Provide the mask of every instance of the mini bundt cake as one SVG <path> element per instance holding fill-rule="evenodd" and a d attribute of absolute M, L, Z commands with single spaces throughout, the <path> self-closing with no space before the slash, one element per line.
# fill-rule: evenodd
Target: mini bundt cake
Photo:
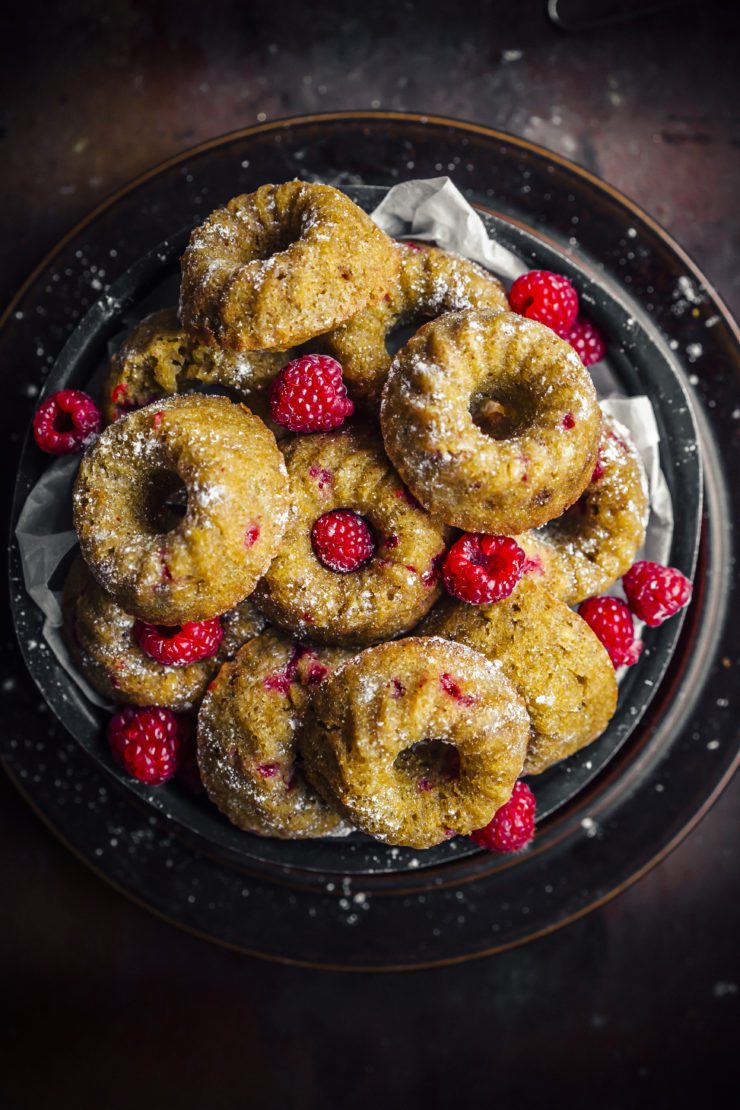
<path fill-rule="evenodd" d="M 290 353 L 259 351 L 237 353 L 201 343 L 188 334 L 178 322 L 176 308 L 166 308 L 153 313 L 140 321 L 126 337 L 118 352 L 112 357 L 103 390 L 103 410 L 107 421 L 112 422 L 125 412 L 142 407 L 161 397 L 182 392 L 193 383 L 222 387 L 237 395 L 247 395 L 268 385 L 290 357 Z"/>
<path fill-rule="evenodd" d="M 296 729 L 311 695 L 349 654 L 338 649 L 317 649 L 299 643 L 270 628 L 240 650 L 234 661 L 223 666 L 206 694 L 198 716 L 198 762 L 202 781 L 211 800 L 236 826 L 259 835 L 295 838 L 314 837 L 348 831 L 335 808 L 318 794 L 306 780 L 296 746 Z"/>
<path fill-rule="evenodd" d="M 96 582 L 83 560 L 78 557 L 73 562 L 66 580 L 63 595 L 64 633 L 67 644 L 79 670 L 96 691 L 110 701 L 141 706 L 160 706 L 182 711 L 196 707 L 220 665 L 265 627 L 266 620 L 247 599 L 220 619 L 223 636 L 217 651 L 213 656 L 180 666 L 161 664 L 145 652 L 138 641 L 136 619 L 124 611 Z"/>
<path fill-rule="evenodd" d="M 458 833 L 466 834 L 485 825 L 510 796 L 523 765 L 530 734 L 529 717 L 522 700 L 501 670 L 476 651 L 438 638 L 412 637 L 366 649 L 344 665 L 318 689 L 304 718 L 299 741 L 308 777 L 327 800 L 338 805 L 354 825 L 386 843 L 421 848 L 433 846 Z"/>
<path fill-rule="evenodd" d="M 439 596 L 439 567 L 445 551 L 446 529 L 435 521 L 409 496 L 389 462 L 378 439 L 371 432 L 350 429 L 295 438 L 284 448 L 291 489 L 291 509 L 283 542 L 266 575 L 258 585 L 252 598 L 269 620 L 294 633 L 328 643 L 364 645 L 401 634 L 415 625 Z"/>
<path fill-rule="evenodd" d="M 611 417 L 605 416 L 598 458 L 591 480 L 581 498 L 562 515 L 536 531 L 515 537 L 528 556 L 528 571 L 553 594 L 571 605 L 604 592 L 629 569 L 644 541 L 649 508 L 647 481 L 641 460 L 627 430 Z"/>
<path fill-rule="evenodd" d="M 469 605 L 446 597 L 424 622 L 419 631 L 463 643 L 499 665 L 524 700 L 532 721 L 532 739 L 528 749 L 524 770 L 526 774 L 539 773 L 593 741 L 604 731 L 617 706 L 617 686 L 614 668 L 603 645 L 581 617 L 530 579 L 524 578 L 508 598 L 488 605 Z"/>
<path fill-rule="evenodd" d="M 245 407 L 221 397 L 194 394 L 171 397 L 127 414 L 106 429 L 82 460 L 73 493 L 74 522 L 82 554 L 98 581 L 125 611 L 149 622 L 170 626 L 219 616 L 248 596 L 276 553 L 284 532 L 288 509 L 288 483 L 283 460 L 271 431 Z M 174 525 L 163 511 L 168 501 L 183 485 L 187 499 L 184 516 Z"/>
<path fill-rule="evenodd" d="M 235 197 L 194 230 L 182 259 L 180 315 L 185 328 L 202 341 L 232 350 L 286 350 L 342 323 L 392 286 L 400 270 L 400 256 L 394 244 L 350 198 L 331 186 L 295 181 L 279 185 L 263 185 L 253 193 Z"/>
<path fill-rule="evenodd" d="M 331 332 L 321 338 L 322 347 L 340 362 L 354 398 L 377 405 L 392 359 L 388 349 L 388 338 L 398 327 L 427 318 L 435 318 L 446 312 L 472 308 L 500 311 L 508 309 L 508 301 L 502 285 L 494 276 L 469 260 L 426 244 L 398 243 L 402 266 L 398 280 L 376 301 Z"/>
<path fill-rule="evenodd" d="M 577 500 L 590 481 L 596 460 L 602 418 L 591 379 L 572 347 L 544 326 L 507 311 L 496 314 L 468 310 L 445 315 L 423 326 L 397 355 L 384 386 L 381 410 L 382 434 L 388 454 L 414 496 L 433 514 L 448 524 L 473 532 L 510 535 L 536 527 L 557 516 Z"/>

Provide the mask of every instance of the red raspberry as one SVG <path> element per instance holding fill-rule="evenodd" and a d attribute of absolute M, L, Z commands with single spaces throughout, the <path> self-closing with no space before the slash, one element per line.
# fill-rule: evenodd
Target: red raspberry
<path fill-rule="evenodd" d="M 45 452 L 56 455 L 70 454 L 83 449 L 89 445 L 100 432 L 102 425 L 102 415 L 92 398 L 84 392 L 70 389 L 54 393 L 41 404 L 34 417 L 33 428 L 36 443 Z"/>
<path fill-rule="evenodd" d="M 126 707 L 110 719 L 107 732 L 109 744 L 114 758 L 127 772 L 139 781 L 152 785 L 158 785 L 172 778 L 179 768 L 182 755 L 182 737 L 176 716 L 171 710 L 157 706 L 145 708 Z"/>
<path fill-rule="evenodd" d="M 451 547 L 444 562 L 443 579 L 448 592 L 461 600 L 471 604 L 483 604 L 498 601 L 510 595 L 521 578 L 526 558 L 525 553 L 511 537 L 480 534 L 464 534 Z"/>
<path fill-rule="evenodd" d="M 586 317 L 578 316 L 572 327 L 563 337 L 574 349 L 579 356 L 584 366 L 589 366 L 601 360 L 606 352 L 606 343 L 599 329 Z"/>
<path fill-rule="evenodd" d="M 445 693 L 461 704 L 467 706 L 475 704 L 478 699 L 476 695 L 472 694 L 464 694 L 455 679 L 448 673 L 442 673 L 440 676 L 440 684 Z"/>
<path fill-rule="evenodd" d="M 589 625 L 606 649 L 615 668 L 636 663 L 642 650 L 643 644 L 635 638 L 633 620 L 627 605 L 620 599 L 608 595 L 589 599 L 581 603 L 578 610 L 579 614 Z"/>
<path fill-rule="evenodd" d="M 578 296 L 570 281 L 565 276 L 542 270 L 534 270 L 519 276 L 512 285 L 509 296 L 510 306 L 517 313 L 546 325 L 563 338 L 575 323 L 578 310 Z"/>
<path fill-rule="evenodd" d="M 495 852 L 504 853 L 520 851 L 530 843 L 534 836 L 535 828 L 536 800 L 532 792 L 525 782 L 519 780 L 515 783 L 510 800 L 497 811 L 490 822 L 483 828 L 472 833 L 470 838 L 479 846 Z"/>
<path fill-rule="evenodd" d="M 347 396 L 346 387 L 342 380 L 342 368 L 339 362 L 325 355 L 309 354 L 291 361 L 277 374 L 270 391 L 270 413 L 274 422 L 294 432 L 304 433 L 333 430 L 341 426 L 354 409 L 353 403 Z"/>
<path fill-rule="evenodd" d="M 342 573 L 354 571 L 368 561 L 375 553 L 375 543 L 369 526 L 363 518 L 351 510 L 335 510 L 322 515 L 316 520 L 313 526 L 311 535 L 314 552 L 322 564 L 331 570 Z"/>
<path fill-rule="evenodd" d="M 692 582 L 678 570 L 674 568 L 647 561 L 639 561 L 634 564 L 623 578 L 622 582 L 629 605 L 633 613 L 651 627 L 658 626 L 689 603 L 692 592 Z"/>
<path fill-rule="evenodd" d="M 165 666 L 184 666 L 215 655 L 223 638 L 223 631 L 219 617 L 209 620 L 198 622 L 186 622 L 179 626 L 171 627 L 159 626 L 136 620 L 134 626 L 134 632 L 138 645 L 146 655 Z"/>

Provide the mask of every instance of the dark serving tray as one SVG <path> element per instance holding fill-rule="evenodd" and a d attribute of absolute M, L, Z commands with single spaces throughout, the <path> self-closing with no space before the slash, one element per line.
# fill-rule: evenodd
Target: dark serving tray
<path fill-rule="evenodd" d="M 435 176 L 434 143 L 468 151 L 465 172 L 451 174 L 470 193 L 492 235 L 532 264 L 570 274 L 609 341 L 610 364 L 626 394 L 647 393 L 661 429 L 661 460 L 676 510 L 671 562 L 697 578 L 696 601 L 686 617 L 647 632 L 645 653 L 621 684 L 618 711 L 605 735 L 584 751 L 533 780 L 541 826 L 534 846 L 520 858 L 492 858 L 461 837 L 428 852 L 386 848 L 362 836 L 300 843 L 257 838 L 232 827 L 213 807 L 171 784 L 152 790 L 122 775 L 109 758 L 102 731 L 103 718 L 42 645 L 42 616 L 23 588 L 15 542 L 11 541 L 11 595 L 17 633 L 27 665 L 50 708 L 72 736 L 55 749 L 44 743 L 44 770 L 29 776 L 25 743 L 13 734 L 0 743 L 8 768 L 56 828 L 111 879 L 157 911 L 218 940 L 276 958 L 345 966 L 396 966 L 463 959 L 554 927 L 631 879 L 645 864 L 645 851 L 662 852 L 671 821 L 642 816 L 643 840 L 636 846 L 622 816 L 636 793 L 651 789 L 660 804 L 698 790 L 702 805 L 725 771 L 729 751 L 696 743 L 691 761 L 675 764 L 689 722 L 689 709 L 704 692 L 690 672 L 710 670 L 729 596 L 720 572 L 727 546 L 723 482 L 702 415 L 694 412 L 682 359 L 695 329 L 715 350 L 712 367 L 729 367 L 737 349 L 727 321 L 691 265 L 648 218 L 586 173 L 528 144 L 466 125 L 376 114 L 308 120 L 250 130 L 184 156 L 137 182 L 78 230 L 21 297 L 48 303 L 46 288 L 57 291 L 59 319 L 74 320 L 73 293 L 85 276 L 94 289 L 101 258 L 124 243 L 129 254 L 167 233 L 159 244 L 143 251 L 75 324 L 44 385 L 44 392 L 85 384 L 122 321 L 143 313 L 164 282 L 172 283 L 190 225 L 227 197 L 263 182 L 299 175 L 337 183 L 367 210 L 378 204 L 385 187 L 347 181 L 347 167 L 358 170 L 386 135 L 385 183 L 407 176 L 398 153 L 414 143 L 414 176 Z M 28 436 L 20 456 L 12 522 L 46 463 Z M 93 796 L 82 823 L 68 802 L 66 777 L 54 765 L 63 751 Z M 701 557 L 697 566 L 702 519 L 702 454 L 706 465 L 707 501 Z M 689 822 L 697 810 L 696 796 L 669 816 Z M 337 173 L 335 146 L 344 136 L 346 169 Z M 505 202 L 491 209 L 489 180 Z M 533 191 L 543 211 L 530 210 Z M 674 789 L 686 774 L 684 792 Z"/>

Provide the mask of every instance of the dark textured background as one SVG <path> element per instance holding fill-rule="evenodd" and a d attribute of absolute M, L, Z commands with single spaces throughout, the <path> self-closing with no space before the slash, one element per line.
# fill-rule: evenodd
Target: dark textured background
<path fill-rule="evenodd" d="M 263 965 L 202 943 L 150 917 L 94 878 L 42 827 L 4 778 L 0 778 L 0 1104 L 14 1108 L 59 1107 L 325 1107 L 490 1105 L 497 1101 L 607 1107 L 717 1105 L 736 1065 L 738 1030 L 738 786 L 729 789 L 700 827 L 670 858 L 619 899 L 558 934 L 498 957 L 458 968 L 406 975 L 344 976 Z M 0 297 L 4 302 L 53 242 L 100 200 L 144 168 L 205 138 L 262 119 L 305 111 L 377 107 L 456 115 L 539 141 L 603 176 L 656 216 L 691 253 L 733 308 L 740 303 L 737 269 L 738 24 L 736 4 L 679 4 L 657 14 L 569 36 L 552 28 L 540 0 L 441 5 L 404 2 L 367 4 L 134 2 L 69 0 L 66 5 L 23 3 L 3 22 L 1 60 Z"/>

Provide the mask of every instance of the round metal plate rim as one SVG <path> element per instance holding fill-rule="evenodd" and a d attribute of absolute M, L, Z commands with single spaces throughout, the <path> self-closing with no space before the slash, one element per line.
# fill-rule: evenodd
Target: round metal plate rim
<path fill-rule="evenodd" d="M 659 225 L 630 200 L 583 169 L 526 141 L 473 124 L 437 117 L 408 116 L 402 113 L 366 112 L 361 113 L 343 112 L 285 120 L 258 125 L 208 142 L 174 157 L 144 174 L 109 198 L 67 234 L 40 264 L 22 287 L 0 322 L 5 323 L 25 292 L 32 288 L 36 278 L 63 247 L 116 201 L 166 169 L 191 159 L 204 150 L 220 147 L 241 137 L 323 121 L 372 121 L 385 120 L 418 124 L 423 122 L 451 129 L 457 133 L 472 133 L 528 151 L 536 157 L 561 166 L 572 176 L 579 177 L 615 200 L 653 231 L 705 288 L 720 311 L 733 336 L 738 339 L 737 327 L 718 296 L 696 265 Z M 336 964 L 323 959 L 298 959 L 268 951 L 259 951 L 249 945 L 229 942 L 222 934 L 217 936 L 193 925 L 185 914 L 180 921 L 165 913 L 151 901 L 137 896 L 94 864 L 81 848 L 70 842 L 44 813 L 39 811 L 29 793 L 15 777 L 15 782 L 45 822 L 86 864 L 134 901 L 161 917 L 205 938 L 249 954 L 285 963 L 316 967 L 332 967 L 348 970 L 388 970 L 445 965 L 503 950 L 554 930 L 603 903 L 633 882 L 668 854 L 704 815 L 729 780 L 737 763 L 737 755 L 723 748 L 717 755 L 717 769 L 711 793 L 693 800 L 692 806 L 671 831 L 666 827 L 657 852 L 643 858 L 639 868 L 625 871 L 621 882 L 601 894 L 596 886 L 591 893 L 592 901 L 578 905 L 577 911 L 554 920 L 547 926 L 509 939 L 503 944 L 464 952 L 449 958 L 428 960 L 416 959 L 401 965 L 387 961 L 363 965 L 344 960 Z M 714 637 L 707 637 L 705 626 L 697 630 L 697 621 L 690 621 L 684 637 L 688 636 L 701 647 L 704 659 L 695 659 L 687 674 L 701 686 L 711 664 L 711 651 L 722 630 L 716 626 Z M 568 829 L 578 825 L 582 807 L 580 803 L 572 807 L 553 832 L 561 844 L 568 844 Z M 707 473 L 710 494 L 707 508 L 710 526 L 716 527 L 714 516 L 718 501 L 711 491 L 712 483 L 723 493 L 721 478 L 715 470 L 715 460 L 710 462 Z M 648 739 L 636 753 L 636 762 L 652 766 L 661 759 L 661 747 Z M 598 802 L 615 807 L 627 805 L 619 796 L 618 782 L 612 781 L 610 786 L 599 794 Z M 511 865 L 502 870 L 502 875 L 528 872 L 526 855 L 522 860 L 523 868 Z M 591 796 L 583 801 L 594 813 L 596 800 Z M 649 732 L 654 726 L 651 719 L 644 731 Z M 672 678 L 669 693 L 676 683 Z M 684 687 L 682 697 L 689 695 Z M 469 880 L 475 885 L 477 876 Z M 533 854 L 531 866 L 537 861 Z"/>

